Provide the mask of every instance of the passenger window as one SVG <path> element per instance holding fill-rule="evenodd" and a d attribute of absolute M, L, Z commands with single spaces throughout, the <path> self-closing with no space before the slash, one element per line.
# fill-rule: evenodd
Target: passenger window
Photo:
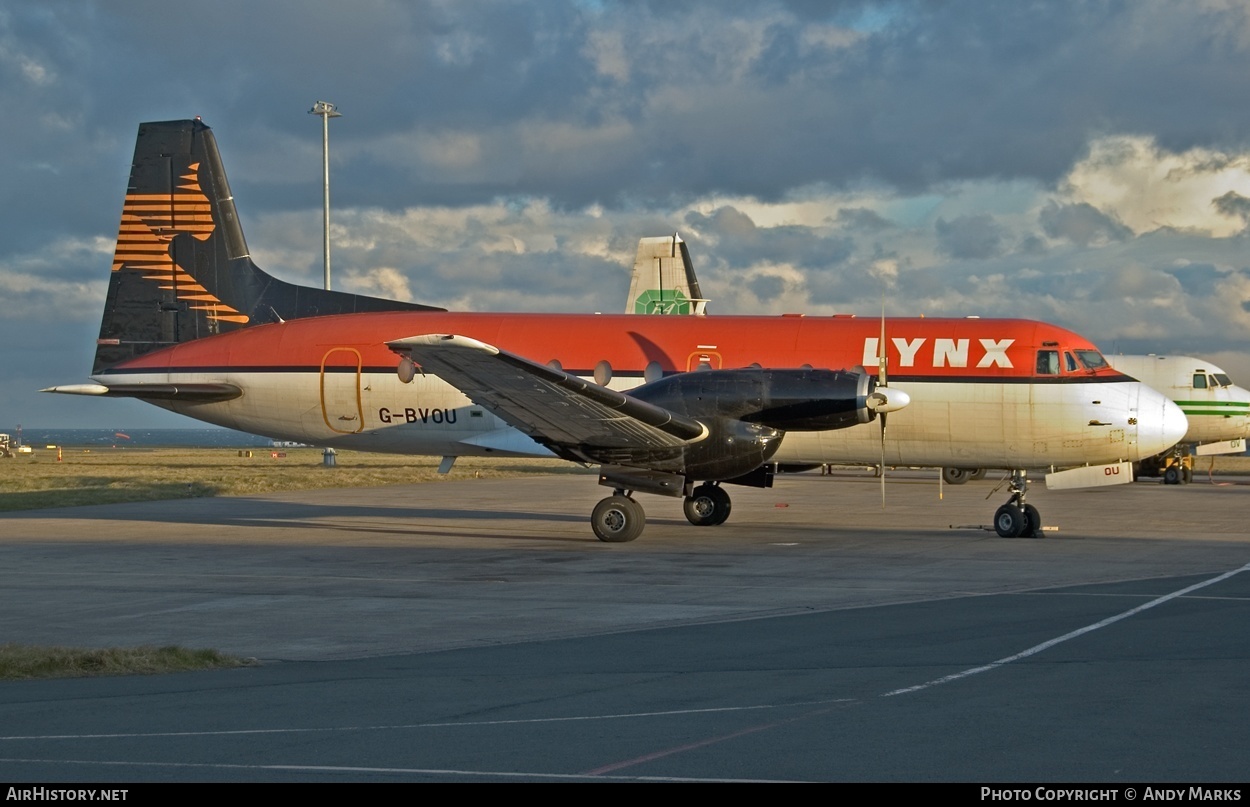
<path fill-rule="evenodd" d="M 1043 375 L 1059 375 L 1059 356 L 1058 351 L 1052 350 L 1039 350 L 1037 356 L 1037 373 Z"/>
<path fill-rule="evenodd" d="M 1078 370 L 1077 362 L 1071 353 L 1066 351 L 1064 352 L 1066 371 L 1069 372 L 1074 372 Z"/>
<path fill-rule="evenodd" d="M 1207 389 L 1208 387 L 1207 378 L 1205 373 L 1195 373 L 1193 376 L 1193 389 Z"/>

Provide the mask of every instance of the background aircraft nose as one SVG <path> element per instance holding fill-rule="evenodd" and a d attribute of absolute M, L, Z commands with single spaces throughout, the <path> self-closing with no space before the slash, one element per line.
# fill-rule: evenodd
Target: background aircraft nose
<path fill-rule="evenodd" d="M 1235 417 L 1231 419 L 1234 421 L 1240 421 L 1242 437 L 1250 438 L 1250 408 L 1241 408 L 1239 413 L 1240 417 Z M 1250 404 L 1250 390 L 1237 386 L 1233 386 L 1230 390 L 1230 397 L 1233 402 L 1244 404 Z"/>

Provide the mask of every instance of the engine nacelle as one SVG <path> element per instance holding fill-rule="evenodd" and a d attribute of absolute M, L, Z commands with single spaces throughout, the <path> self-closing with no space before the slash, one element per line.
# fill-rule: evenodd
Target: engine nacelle
<path fill-rule="evenodd" d="M 630 395 L 686 416 L 701 419 L 726 418 L 786 431 L 820 431 L 844 428 L 872 421 L 876 413 L 869 407 L 868 397 L 876 387 L 876 379 L 864 373 L 841 370 L 742 368 L 738 369 L 697 371 L 670 376 L 630 391 Z"/>
<path fill-rule="evenodd" d="M 611 466 L 646 469 L 696 480 L 727 480 L 742 476 L 769 462 L 778 449 L 786 431 L 819 431 L 843 428 L 871 421 L 875 417 L 870 396 L 876 388 L 876 379 L 864 373 L 832 370 L 744 368 L 740 369 L 696 371 L 670 376 L 630 391 L 628 395 L 699 421 L 707 428 L 707 436 L 684 445 L 653 449 L 581 447 L 580 456 Z"/>
<path fill-rule="evenodd" d="M 729 479 L 748 473 L 769 461 L 779 448 L 784 435 L 782 431 L 764 425 L 725 418 L 700 418 L 708 433 L 702 438 L 685 445 L 651 449 L 635 448 L 610 448 L 583 446 L 579 451 L 581 457 L 607 465 L 640 468 L 680 475 L 694 479 Z"/>

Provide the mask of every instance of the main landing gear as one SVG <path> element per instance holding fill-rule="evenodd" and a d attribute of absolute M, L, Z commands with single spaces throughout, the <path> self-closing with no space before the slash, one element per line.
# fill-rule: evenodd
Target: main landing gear
<path fill-rule="evenodd" d="M 964 484 L 969 481 L 976 481 L 982 479 L 986 473 L 986 469 L 971 469 L 944 467 L 942 470 L 942 476 L 945 483 L 952 485 L 959 485 Z"/>
<path fill-rule="evenodd" d="M 1022 470 L 1012 470 L 1008 487 L 1011 495 L 1007 503 L 998 508 L 995 514 L 994 521 L 995 530 L 1000 537 L 1008 538 L 1021 537 L 1041 537 L 1042 530 L 1040 514 L 1036 507 L 1025 502 L 1027 490 L 1027 473 Z"/>
<path fill-rule="evenodd" d="M 719 484 L 705 483 L 694 489 L 692 495 L 684 500 L 683 510 L 687 519 L 695 526 L 714 526 L 724 523 L 730 515 L 732 503 L 729 495 Z"/>
<path fill-rule="evenodd" d="M 620 543 L 632 541 L 642 533 L 646 520 L 643 506 L 632 498 L 632 491 L 616 487 L 613 495 L 603 499 L 595 506 L 591 516 L 592 529 L 600 541 L 611 543 Z M 707 482 L 694 488 L 689 496 L 684 497 L 683 510 L 687 519 L 696 526 L 714 526 L 724 523 L 728 518 L 732 509 L 732 499 L 719 483 Z"/>
<path fill-rule="evenodd" d="M 627 542 L 637 539 L 645 526 L 645 513 L 643 507 L 627 495 L 625 490 L 617 490 L 614 495 L 601 500 L 595 507 L 592 513 L 592 528 L 599 540 L 610 543 Z"/>

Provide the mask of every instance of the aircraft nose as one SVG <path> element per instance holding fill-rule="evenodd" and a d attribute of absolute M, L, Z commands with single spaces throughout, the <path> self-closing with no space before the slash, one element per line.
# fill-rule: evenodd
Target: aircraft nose
<path fill-rule="evenodd" d="M 1230 396 L 1235 405 L 1233 422 L 1240 421 L 1242 437 L 1250 437 L 1250 390 L 1237 386 L 1233 386 L 1230 391 Z"/>
<path fill-rule="evenodd" d="M 1138 443 L 1141 457 L 1149 457 L 1167 451 L 1183 439 L 1189 427 L 1188 420 L 1180 407 L 1162 393 L 1143 385 L 1139 397 Z"/>

